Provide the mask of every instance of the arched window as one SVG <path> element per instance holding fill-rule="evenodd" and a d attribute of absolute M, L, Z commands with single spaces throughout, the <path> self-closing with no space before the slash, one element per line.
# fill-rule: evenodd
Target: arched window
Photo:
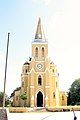
<path fill-rule="evenodd" d="M 44 57 L 44 47 L 42 47 L 42 57 Z"/>
<path fill-rule="evenodd" d="M 38 48 L 36 46 L 35 53 L 35 57 L 38 57 Z"/>
<path fill-rule="evenodd" d="M 26 72 L 27 74 L 27 70 L 26 68 Z"/>
<path fill-rule="evenodd" d="M 62 94 L 62 100 L 64 100 L 64 96 Z"/>
<path fill-rule="evenodd" d="M 53 72 L 54 74 L 54 69 L 52 70 Z"/>
<path fill-rule="evenodd" d="M 55 92 L 53 92 L 53 97 L 55 100 Z"/>
<path fill-rule="evenodd" d="M 42 85 L 42 79 L 40 75 L 38 78 L 38 85 Z"/>

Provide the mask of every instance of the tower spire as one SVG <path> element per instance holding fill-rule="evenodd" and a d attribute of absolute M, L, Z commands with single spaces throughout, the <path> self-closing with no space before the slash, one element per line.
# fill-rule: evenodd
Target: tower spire
<path fill-rule="evenodd" d="M 43 32 L 41 26 L 42 28 L 41 24 L 41 20 L 39 16 L 39 18 L 37 28 L 35 36 L 35 39 L 43 39 L 43 35 L 45 35 L 41 32 Z"/>

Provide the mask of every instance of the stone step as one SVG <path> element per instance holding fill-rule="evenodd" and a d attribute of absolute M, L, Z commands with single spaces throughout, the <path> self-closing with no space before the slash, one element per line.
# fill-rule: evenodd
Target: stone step
<path fill-rule="evenodd" d="M 34 111 L 39 112 L 46 112 L 46 108 L 42 107 L 38 107 L 34 109 Z"/>

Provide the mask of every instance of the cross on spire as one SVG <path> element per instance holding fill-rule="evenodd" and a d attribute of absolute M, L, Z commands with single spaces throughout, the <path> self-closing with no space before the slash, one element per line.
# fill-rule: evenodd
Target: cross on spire
<path fill-rule="evenodd" d="M 42 30 L 41 21 L 40 16 L 39 18 L 37 28 L 35 36 L 35 39 L 43 39 L 44 35 L 45 36 Z"/>

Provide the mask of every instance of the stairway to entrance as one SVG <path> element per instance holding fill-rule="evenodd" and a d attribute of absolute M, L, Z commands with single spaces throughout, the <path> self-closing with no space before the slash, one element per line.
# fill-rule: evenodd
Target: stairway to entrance
<path fill-rule="evenodd" d="M 35 109 L 34 107 L 34 112 L 46 112 L 46 108 L 44 107 L 36 107 Z"/>

